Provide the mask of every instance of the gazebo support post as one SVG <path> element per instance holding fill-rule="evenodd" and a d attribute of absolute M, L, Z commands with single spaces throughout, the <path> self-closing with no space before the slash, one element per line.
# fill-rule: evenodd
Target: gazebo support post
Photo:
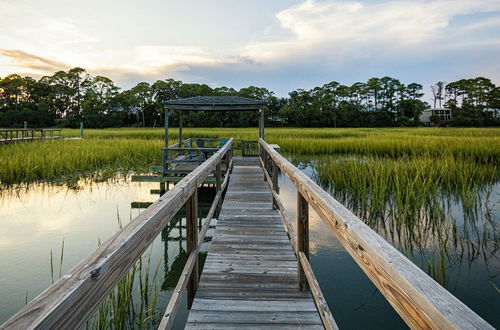
<path fill-rule="evenodd" d="M 170 112 L 169 110 L 165 110 L 165 143 L 162 154 L 162 162 L 163 176 L 167 176 L 168 166 L 167 162 L 168 160 L 168 153 L 169 133 L 169 118 Z"/>
<path fill-rule="evenodd" d="M 258 111 L 260 111 L 259 130 L 259 137 L 263 139 L 265 139 L 264 130 L 264 109 L 262 108 Z"/>
<path fill-rule="evenodd" d="M 259 109 L 260 114 L 259 123 L 259 138 L 264 139 L 264 109 L 262 108 Z M 259 148 L 260 158 L 263 159 L 264 159 L 264 151 L 260 145 L 259 143 Z"/>
<path fill-rule="evenodd" d="M 178 147 L 181 148 L 182 146 L 182 142 L 183 138 L 182 134 L 183 122 L 183 110 L 179 111 L 179 143 Z"/>

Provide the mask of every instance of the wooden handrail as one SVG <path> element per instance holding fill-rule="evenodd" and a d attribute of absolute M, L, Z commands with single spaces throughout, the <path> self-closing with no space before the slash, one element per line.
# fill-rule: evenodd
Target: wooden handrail
<path fill-rule="evenodd" d="M 159 330 L 170 329 L 172 328 L 176 313 L 180 304 L 182 293 L 185 290 L 194 268 L 199 251 L 200 248 L 208 231 L 210 224 L 213 218 L 217 207 L 222 198 L 222 194 L 226 188 L 229 181 L 230 171 L 231 165 L 229 165 L 224 182 L 214 198 L 210 209 L 206 217 L 205 222 L 200 231 L 196 249 L 190 253 L 187 261 L 171 297 L 166 309 L 163 317 L 158 327 Z"/>
<path fill-rule="evenodd" d="M 341 204 L 277 152 L 264 140 L 260 138 L 259 143 L 263 151 L 268 154 L 285 175 L 290 179 L 299 192 L 320 217 L 330 228 L 339 241 L 408 325 L 414 329 L 492 329 L 494 328 L 429 276 L 394 247 L 380 236 L 355 215 Z"/>
<path fill-rule="evenodd" d="M 3 324 L 0 328 L 30 329 L 39 328 L 72 329 L 79 328 L 91 315 L 97 308 L 99 304 L 115 286 L 118 281 L 125 275 L 163 229 L 193 194 L 222 159 L 231 150 L 233 142 L 232 138 L 217 152 L 178 183 L 121 230 L 108 240 L 56 282 L 48 288 Z"/>

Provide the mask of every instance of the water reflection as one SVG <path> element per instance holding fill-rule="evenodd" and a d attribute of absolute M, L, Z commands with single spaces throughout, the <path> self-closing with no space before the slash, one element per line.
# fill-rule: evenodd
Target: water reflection
<path fill-rule="evenodd" d="M 157 183 L 137 183 L 124 179 L 95 183 L 84 180 L 72 188 L 42 184 L 14 188 L 9 191 L 2 191 L 0 201 L 0 324 L 22 307 L 25 303 L 26 295 L 30 301 L 52 283 L 50 254 L 53 254 L 53 266 L 56 279 L 60 268 L 63 274 L 98 247 L 99 242 L 103 242 L 114 234 L 120 227 L 136 217 L 144 208 L 157 199 L 163 188 Z M 143 257 L 143 263 L 148 259 L 151 266 L 149 270 L 151 276 L 155 272 L 156 266 L 160 266 L 158 276 L 161 280 L 157 308 L 159 313 L 163 312 L 185 263 L 186 258 L 184 209 L 181 210 L 155 240 Z M 200 227 L 202 217 L 207 213 L 214 195 L 213 189 L 201 188 L 199 194 Z M 187 315 L 186 304 L 182 304 L 175 324 L 181 324 Z M 65 242 L 63 264 L 59 265 L 62 240 Z M 200 262 L 204 263 L 207 247 L 205 243 L 202 247 Z M 206 243 L 210 240 L 213 230 L 212 225 L 205 239 Z"/>

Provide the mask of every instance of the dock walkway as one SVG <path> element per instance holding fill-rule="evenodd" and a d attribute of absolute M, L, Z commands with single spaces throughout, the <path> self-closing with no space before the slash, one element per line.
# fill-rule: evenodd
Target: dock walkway
<path fill-rule="evenodd" d="M 296 328 L 323 329 L 323 325 L 310 292 L 300 292 L 297 287 L 297 260 L 283 225 L 279 212 L 272 207 L 272 193 L 263 178 L 263 171 L 255 158 L 246 160 L 236 159 L 220 214 L 200 280 L 199 286 L 188 319 L 186 329 L 270 328 L 281 328 L 292 329 Z"/>

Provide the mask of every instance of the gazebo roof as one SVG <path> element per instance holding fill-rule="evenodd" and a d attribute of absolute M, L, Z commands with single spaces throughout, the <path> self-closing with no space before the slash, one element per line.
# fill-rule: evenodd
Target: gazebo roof
<path fill-rule="evenodd" d="M 197 97 L 186 98 L 166 101 L 163 103 L 167 109 L 193 111 L 201 110 L 206 111 L 254 111 L 259 110 L 265 105 L 264 101 L 260 100 L 235 96 L 199 96 Z"/>

